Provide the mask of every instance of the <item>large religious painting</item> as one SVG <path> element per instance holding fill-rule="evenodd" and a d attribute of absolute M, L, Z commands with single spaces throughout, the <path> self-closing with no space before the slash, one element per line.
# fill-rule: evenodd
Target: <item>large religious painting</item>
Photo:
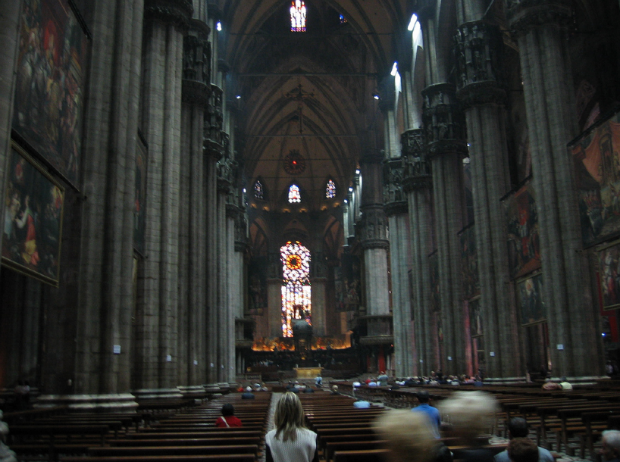
<path fill-rule="evenodd" d="M 438 254 L 436 250 L 433 253 L 429 255 L 430 285 L 431 310 L 435 312 L 440 310 L 441 306 L 439 294 L 439 269 Z"/>
<path fill-rule="evenodd" d="M 478 258 L 476 244 L 474 223 L 459 232 L 461 247 L 461 267 L 463 291 L 463 295 L 464 299 L 468 300 L 480 294 L 480 283 L 478 269 Z"/>
<path fill-rule="evenodd" d="M 528 182 L 521 187 L 503 199 L 506 216 L 508 232 L 508 254 L 511 277 L 518 278 L 541 267 L 540 258 L 539 228 L 536 204 L 536 196 L 532 183 Z"/>
<path fill-rule="evenodd" d="M 525 325 L 540 322 L 546 320 L 546 309 L 543 300 L 543 295 L 542 290 L 543 284 L 542 273 L 529 275 L 517 282 L 517 290 L 518 300 L 520 308 L 521 324 Z"/>
<path fill-rule="evenodd" d="M 620 112 L 584 134 L 569 146 L 575 165 L 580 217 L 583 243 L 587 247 L 600 243 L 620 233 Z"/>
<path fill-rule="evenodd" d="M 620 242 L 616 241 L 611 245 L 600 249 L 598 254 L 599 264 L 599 271 L 602 297 L 604 310 L 616 309 L 620 308 Z"/>
<path fill-rule="evenodd" d="M 346 253 L 341 256 L 342 280 L 342 289 L 344 292 L 344 311 L 351 311 L 355 310 L 359 307 L 361 299 L 361 277 L 360 262 L 357 256 Z"/>
<path fill-rule="evenodd" d="M 483 335 L 483 321 L 481 309 L 481 298 L 477 297 L 476 299 L 469 301 L 470 328 L 470 332 L 472 337 L 478 337 Z"/>
<path fill-rule="evenodd" d="M 64 188 L 28 156 L 24 150 L 13 144 L 9 166 L 5 196 L 5 214 L 2 244 L 2 264 L 19 272 L 53 285 L 58 286 L 64 198 Z"/>
<path fill-rule="evenodd" d="M 144 254 L 146 217 L 146 199 L 147 157 L 146 148 L 142 142 L 138 141 L 136 152 L 135 177 L 135 190 L 134 213 L 134 247 L 139 253 Z"/>
<path fill-rule="evenodd" d="M 249 306 L 250 314 L 255 315 L 263 315 L 266 311 L 268 300 L 268 290 L 267 279 L 269 262 L 268 257 L 264 256 L 262 257 L 255 257 L 251 259 L 248 265 L 249 297 Z"/>
<path fill-rule="evenodd" d="M 87 37 L 66 0 L 23 0 L 19 51 L 17 69 L 13 126 L 18 135 L 70 182 L 76 185 L 79 176 L 81 143 L 84 78 L 87 48 Z"/>

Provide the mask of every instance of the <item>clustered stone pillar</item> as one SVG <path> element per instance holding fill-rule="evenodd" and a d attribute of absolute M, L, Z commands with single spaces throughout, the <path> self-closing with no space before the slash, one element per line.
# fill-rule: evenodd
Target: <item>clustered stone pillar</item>
<path fill-rule="evenodd" d="M 179 261 L 179 359 L 179 373 L 183 385 L 197 386 L 205 383 L 207 366 L 206 359 L 206 339 L 203 333 L 206 327 L 207 237 L 205 232 L 206 208 L 204 189 L 205 179 L 205 157 L 203 153 L 203 143 L 204 121 L 211 89 L 210 80 L 210 45 L 208 41 L 210 29 L 203 21 L 193 20 L 184 39 L 182 128 L 181 185 L 183 196 L 190 199 L 181 203 L 180 222 L 187 224 L 179 227 L 180 250 Z"/>
<path fill-rule="evenodd" d="M 404 164 L 403 181 L 403 190 L 406 195 L 409 209 L 412 271 L 412 288 L 413 296 L 411 300 L 414 330 L 415 348 L 417 359 L 415 366 L 419 375 L 428 375 L 438 365 L 439 357 L 439 348 L 434 315 L 431 310 L 431 290 L 429 260 L 430 253 L 434 250 L 432 234 L 432 180 L 430 164 L 426 159 L 424 133 L 423 128 L 405 131 L 401 136 L 402 154 Z"/>
<path fill-rule="evenodd" d="M 464 194 L 462 161 L 467 152 L 465 137 L 465 124 L 455 96 L 454 87 L 447 83 L 438 83 L 423 89 L 424 102 L 423 115 L 428 155 L 431 161 L 436 241 L 438 254 L 439 280 L 439 295 L 444 344 L 443 358 L 440 359 L 443 373 L 454 374 L 466 372 L 465 345 L 465 335 L 463 311 L 460 259 L 461 254 L 459 238 L 457 234 L 463 227 Z"/>
<path fill-rule="evenodd" d="M 533 169 L 533 182 L 537 195 L 537 205 L 540 228 L 540 248 L 543 265 L 543 293 L 546 306 L 554 374 L 572 377 L 602 376 L 604 355 L 596 334 L 597 316 L 591 296 L 586 257 L 582 247 L 571 162 L 566 145 L 577 133 L 573 86 L 566 30 L 572 19 L 572 2 L 568 0 L 542 0 L 538 2 L 506 0 L 508 21 L 518 40 Z"/>
<path fill-rule="evenodd" d="M 409 291 L 410 249 L 408 210 L 406 198 L 403 189 L 403 158 L 399 157 L 384 160 L 384 210 L 388 220 L 389 227 L 390 257 L 391 267 L 392 293 L 395 373 L 399 378 L 410 375 L 414 372 L 413 337 L 411 315 L 411 303 Z"/>
<path fill-rule="evenodd" d="M 42 372 L 54 385 L 48 389 L 95 396 L 102 394 L 117 394 L 107 408 L 132 408 L 133 396 L 129 394 L 131 373 L 131 318 L 133 311 L 133 239 L 135 200 L 135 159 L 138 140 L 138 132 L 143 10 L 142 1 L 131 5 L 120 2 L 97 2 L 94 9 L 92 27 L 94 37 L 92 54 L 98 58 L 90 63 L 90 83 L 86 97 L 83 152 L 84 201 L 82 211 L 82 238 L 78 311 L 75 339 L 75 376 L 66 378 L 67 389 L 53 379 L 57 371 L 51 368 Z M 59 333 L 50 332 L 50 344 L 60 344 L 53 337 Z"/>
<path fill-rule="evenodd" d="M 499 27 L 480 21 L 463 23 L 456 32 L 456 52 L 458 68 L 458 89 L 457 96 L 465 113 L 472 179 L 476 243 L 481 291 L 481 305 L 485 323 L 484 339 L 487 359 L 486 374 L 489 378 L 500 377 L 504 380 L 523 381 L 524 377 L 520 359 L 516 310 L 514 300 L 514 290 L 509 277 L 508 258 L 506 239 L 505 214 L 499 200 L 510 188 L 507 160 L 508 156 L 505 124 L 505 108 L 506 92 L 502 78 L 502 63 L 503 41 Z"/>
<path fill-rule="evenodd" d="M 146 210 L 145 246 L 147 255 L 141 280 L 143 290 L 139 298 L 139 308 L 142 312 L 145 325 L 140 357 L 140 367 L 144 370 L 138 388 L 158 389 L 165 394 L 174 392 L 173 387 L 177 387 L 178 345 L 178 326 L 179 236 L 178 231 L 180 204 L 181 112 L 181 100 L 183 57 L 183 37 L 193 12 L 192 4 L 186 0 L 177 1 L 165 0 L 147 0 L 145 6 L 144 62 L 143 83 L 143 125 L 149 150 L 149 165 L 147 177 L 148 199 Z"/>
<path fill-rule="evenodd" d="M 218 199 L 218 169 L 217 165 L 222 156 L 221 133 L 223 117 L 222 112 L 222 89 L 212 84 L 208 108 L 205 117 L 203 144 L 205 156 L 205 191 L 206 203 L 210 204 L 206 211 L 207 216 L 205 226 L 207 250 L 207 323 L 206 327 L 207 347 L 207 382 L 211 384 L 217 382 L 217 370 L 218 320 L 217 316 L 218 310 L 218 292 L 219 288 L 218 275 L 219 248 L 218 243 L 218 223 L 220 223 L 218 215 L 219 204 Z"/>
<path fill-rule="evenodd" d="M 386 218 L 383 209 L 381 155 L 367 155 L 362 158 L 361 165 L 363 182 L 362 187 L 362 223 L 361 244 L 363 249 L 365 292 L 367 315 L 390 315 L 390 306 L 387 253 L 389 245 L 387 238 Z"/>
<path fill-rule="evenodd" d="M 312 270 L 311 289 L 311 315 L 314 337 L 326 336 L 326 295 L 327 273 L 327 266 L 324 260 L 322 252 L 313 252 L 311 268 Z"/>

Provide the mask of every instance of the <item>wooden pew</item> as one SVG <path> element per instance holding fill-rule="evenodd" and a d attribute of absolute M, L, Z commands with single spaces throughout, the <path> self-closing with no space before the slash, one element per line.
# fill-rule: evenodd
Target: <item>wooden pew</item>
<path fill-rule="evenodd" d="M 256 457 L 252 454 L 219 454 L 215 455 L 185 455 L 151 456 L 113 456 L 91 457 L 87 456 L 81 457 L 68 456 L 59 458 L 59 462 L 202 462 L 206 461 L 213 462 L 256 462 Z"/>
<path fill-rule="evenodd" d="M 92 447 L 88 449 L 88 455 L 94 457 L 103 457 L 118 456 L 122 457 L 131 456 L 157 456 L 180 455 L 212 455 L 235 454 L 252 454 L 256 456 L 258 452 L 258 445 L 245 444 L 243 445 L 230 445 L 197 446 L 126 446 L 122 447 L 118 446 Z"/>

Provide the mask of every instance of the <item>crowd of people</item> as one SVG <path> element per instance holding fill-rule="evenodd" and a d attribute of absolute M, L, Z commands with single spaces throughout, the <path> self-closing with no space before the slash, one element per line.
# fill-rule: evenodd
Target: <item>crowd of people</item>
<path fill-rule="evenodd" d="M 537 446 L 533 439 L 529 437 L 529 428 L 526 419 L 516 416 L 506 422 L 509 441 L 505 450 L 499 453 L 488 445 L 489 431 L 494 424 L 499 407 L 497 400 L 490 394 L 479 391 L 457 391 L 433 407 L 430 394 L 425 390 L 416 391 L 419 405 L 409 410 L 393 410 L 381 414 L 374 422 L 373 429 L 380 439 L 387 442 L 389 462 L 453 462 L 453 454 L 442 441 L 441 436 L 449 436 L 455 446 L 460 447 L 458 460 L 465 462 L 554 462 L 554 457 L 548 450 Z M 315 433 L 305 427 L 302 404 L 296 393 L 289 391 L 278 401 L 274 417 L 275 429 L 266 434 L 266 462 L 313 462 L 319 460 Z M 601 454 L 605 462 L 620 462 L 620 431 L 608 430 L 603 433 Z M 369 407 L 364 405 L 363 400 L 354 402 L 355 407 Z"/>

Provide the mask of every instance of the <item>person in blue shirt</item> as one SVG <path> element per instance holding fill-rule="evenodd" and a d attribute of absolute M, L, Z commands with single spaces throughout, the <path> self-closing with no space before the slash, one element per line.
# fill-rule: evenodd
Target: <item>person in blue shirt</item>
<path fill-rule="evenodd" d="M 422 390 L 417 392 L 417 397 L 420 404 L 418 406 L 411 409 L 412 412 L 418 412 L 426 414 L 431 425 L 435 438 L 440 438 L 439 427 L 440 429 L 441 421 L 440 414 L 438 410 L 430 405 L 431 398 L 427 391 Z"/>

